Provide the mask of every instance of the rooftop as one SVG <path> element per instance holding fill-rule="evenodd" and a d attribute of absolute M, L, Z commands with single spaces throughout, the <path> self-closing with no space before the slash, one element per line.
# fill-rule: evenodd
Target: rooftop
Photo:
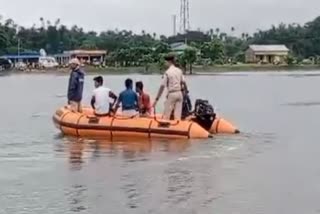
<path fill-rule="evenodd" d="M 277 51 L 286 52 L 290 50 L 284 45 L 250 45 L 249 48 L 254 51 L 259 52 L 270 52 Z"/>
<path fill-rule="evenodd" d="M 170 45 L 171 49 L 174 51 L 183 51 L 188 48 L 191 47 L 186 44 L 182 42 L 177 42 L 179 43 L 174 43 Z"/>
<path fill-rule="evenodd" d="M 42 56 L 38 55 L 4 55 L 0 57 L 2 59 L 34 59 L 39 58 Z"/>
<path fill-rule="evenodd" d="M 104 55 L 108 52 L 104 50 L 72 50 L 70 51 L 64 51 L 64 54 L 68 54 L 73 55 L 73 54 L 78 55 L 78 54 L 80 55 L 84 54 L 89 55 Z"/>

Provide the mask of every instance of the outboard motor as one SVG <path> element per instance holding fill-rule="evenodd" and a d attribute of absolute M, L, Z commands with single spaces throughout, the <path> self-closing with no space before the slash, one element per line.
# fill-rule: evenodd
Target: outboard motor
<path fill-rule="evenodd" d="M 216 115 L 212 106 L 212 104 L 211 106 L 207 100 L 196 99 L 195 106 L 194 114 L 195 118 L 194 121 L 196 122 L 202 127 L 207 130 L 210 130 L 215 119 L 216 119 Z"/>

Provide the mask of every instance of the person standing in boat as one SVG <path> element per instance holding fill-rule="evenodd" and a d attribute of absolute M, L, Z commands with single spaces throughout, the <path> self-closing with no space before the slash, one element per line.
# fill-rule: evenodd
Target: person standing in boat
<path fill-rule="evenodd" d="M 71 70 L 70 79 L 69 77 L 68 94 L 68 104 L 70 105 L 71 111 L 76 112 L 82 112 L 81 102 L 82 100 L 84 83 L 84 79 L 85 73 L 81 70 L 80 65 L 80 61 L 76 58 L 72 58 L 69 63 Z"/>
<path fill-rule="evenodd" d="M 138 81 L 137 83 L 136 81 L 136 92 L 138 93 L 139 97 L 139 111 L 140 115 L 145 116 L 151 115 L 152 112 L 151 111 L 152 107 L 149 94 L 147 94 L 144 90 L 144 86 L 142 81 Z"/>
<path fill-rule="evenodd" d="M 121 103 L 122 107 L 122 115 L 130 117 L 137 115 L 138 103 L 139 103 L 138 99 L 138 95 L 133 90 L 133 83 L 132 79 L 126 79 L 125 81 L 125 85 L 126 89 L 120 93 L 119 98 L 115 107 L 115 109 L 114 111 L 116 115 L 118 109 L 120 106 Z"/>
<path fill-rule="evenodd" d="M 165 88 L 167 88 L 167 95 L 165 103 L 164 110 L 163 118 L 167 120 L 169 120 L 172 112 L 174 112 L 174 119 L 179 120 L 181 120 L 182 113 L 183 97 L 183 89 L 187 91 L 187 87 L 183 73 L 181 69 L 175 66 L 175 58 L 173 55 L 169 55 L 165 57 L 166 65 L 168 69 L 163 76 L 162 82 L 155 100 L 155 101 L 153 105 L 154 108 L 157 104 L 157 103 L 161 97 Z"/>
<path fill-rule="evenodd" d="M 101 117 L 106 116 L 110 116 L 111 111 L 117 99 L 117 97 L 110 89 L 103 86 L 103 76 L 99 76 L 94 78 L 94 83 L 95 87 L 91 101 L 91 105 L 94 110 L 95 115 Z M 110 103 L 110 99 L 109 98 L 113 99 L 113 103 Z"/>

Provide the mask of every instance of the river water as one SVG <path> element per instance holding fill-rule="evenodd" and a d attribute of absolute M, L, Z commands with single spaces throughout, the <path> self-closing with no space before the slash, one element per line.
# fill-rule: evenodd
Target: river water
<path fill-rule="evenodd" d="M 201 141 L 169 142 L 164 140 L 160 141 L 107 142 L 69 138 L 61 136 L 53 126 L 51 118 L 55 109 L 65 104 L 66 88 L 68 77 L 61 75 L 37 74 L 0 76 L 1 117 L 0 124 L 0 213 L 17 214 L 106 213 L 115 214 L 134 213 L 145 214 L 175 213 L 261 214 L 280 213 L 285 214 L 320 213 L 320 168 L 319 164 L 320 138 L 320 99 L 319 92 L 320 72 L 307 73 L 299 72 L 285 73 L 265 72 L 263 73 L 226 73 L 218 75 L 187 77 L 192 98 L 202 97 L 213 103 L 218 114 L 234 122 L 241 130 L 243 134 L 231 136 L 216 136 L 212 139 Z M 144 80 L 146 88 L 151 94 L 155 95 L 160 80 L 159 76 L 132 75 L 133 80 Z M 126 76 L 105 76 L 106 84 L 116 92 L 120 92 L 123 87 Z M 85 102 L 89 103 L 93 87 L 92 76 L 87 76 L 85 88 Z"/>

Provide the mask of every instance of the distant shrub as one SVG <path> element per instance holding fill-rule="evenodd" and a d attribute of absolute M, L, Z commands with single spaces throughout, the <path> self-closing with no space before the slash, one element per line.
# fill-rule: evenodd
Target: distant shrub
<path fill-rule="evenodd" d="M 313 64 L 313 61 L 310 59 L 304 59 L 303 61 L 302 59 L 302 64 L 305 65 L 309 65 Z"/>
<path fill-rule="evenodd" d="M 225 62 L 221 59 L 216 59 L 213 64 L 218 65 L 223 65 L 224 63 Z"/>
<path fill-rule="evenodd" d="M 296 60 L 294 56 L 290 55 L 288 55 L 286 60 L 288 65 L 292 65 L 296 64 L 297 61 Z"/>

